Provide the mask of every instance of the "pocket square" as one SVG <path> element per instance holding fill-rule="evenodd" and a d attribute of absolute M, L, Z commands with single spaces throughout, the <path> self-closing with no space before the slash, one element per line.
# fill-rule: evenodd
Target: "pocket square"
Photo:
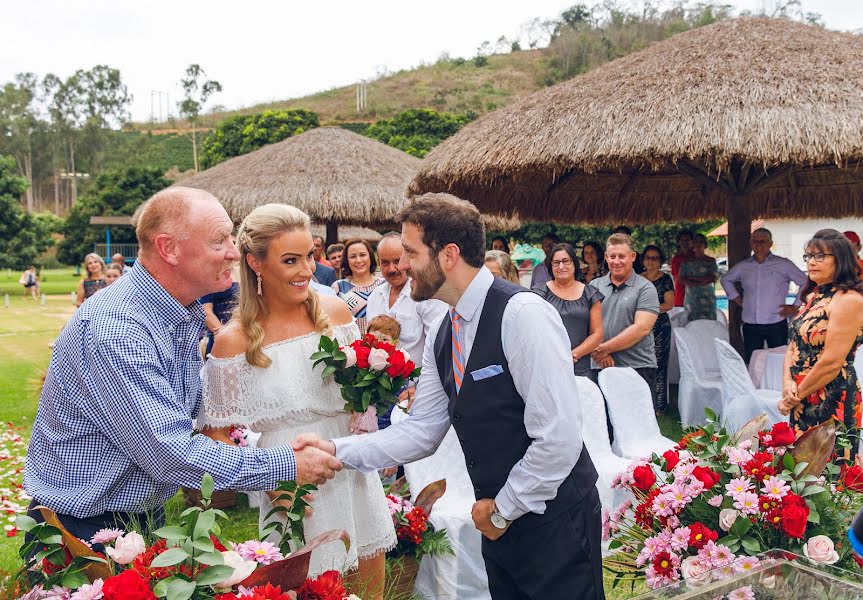
<path fill-rule="evenodd" d="M 501 365 L 491 365 L 471 372 L 471 375 L 474 381 L 478 381 L 492 377 L 503 373 L 503 369 Z"/>

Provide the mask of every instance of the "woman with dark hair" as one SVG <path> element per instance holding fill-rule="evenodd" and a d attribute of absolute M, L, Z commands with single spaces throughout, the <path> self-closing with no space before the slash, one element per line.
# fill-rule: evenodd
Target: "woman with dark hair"
<path fill-rule="evenodd" d="M 684 306 L 689 311 L 688 321 L 703 319 L 717 320 L 715 284 L 718 279 L 718 266 L 714 257 L 706 255 L 707 241 L 706 235 L 696 233 L 693 237 L 692 250 L 692 257 L 681 265 L 679 279 L 680 283 L 686 286 Z"/>
<path fill-rule="evenodd" d="M 779 403 L 779 411 L 789 415 L 792 427 L 801 433 L 834 417 L 854 433 L 850 458 L 854 458 L 857 449 L 856 430 L 860 428 L 861 395 L 854 360 L 857 348 L 863 339 L 863 281 L 858 270 L 853 246 L 839 231 L 822 228 L 805 246 L 804 262 L 807 266 L 809 281 L 804 285 L 801 295 L 805 303 L 791 321 L 789 346 L 785 356 L 782 399 Z"/>
<path fill-rule="evenodd" d="M 596 241 L 588 241 L 583 244 L 581 256 L 583 263 L 581 269 L 581 281 L 588 283 L 594 279 L 603 276 L 608 273 L 604 260 L 605 250 L 603 245 Z"/>
<path fill-rule="evenodd" d="M 492 239 L 491 244 L 491 250 L 495 250 L 504 252 L 509 255 L 510 251 L 508 242 L 503 236 L 497 236 Z"/>
<path fill-rule="evenodd" d="M 361 337 L 365 335 L 367 326 L 366 309 L 368 298 L 374 289 L 383 283 L 384 279 L 375 276 L 377 267 L 376 258 L 373 250 L 367 241 L 355 239 L 347 242 L 342 255 L 341 264 L 341 273 L 343 278 L 336 281 L 331 285 L 334 291 L 346 302 L 360 329 Z"/>
<path fill-rule="evenodd" d="M 595 381 L 596 375 L 591 369 L 590 354 L 602 341 L 603 335 L 601 305 L 604 296 L 598 289 L 578 281 L 576 275 L 579 271 L 579 261 L 574 248 L 569 243 L 558 243 L 552 248 L 549 273 L 550 280 L 536 287 L 532 290 L 552 305 L 559 313 L 569 336 L 575 375 L 588 377 Z"/>
<path fill-rule="evenodd" d="M 653 327 L 653 331 L 657 364 L 656 381 L 656 393 L 654 394 L 655 410 L 658 414 L 663 414 L 668 406 L 667 372 L 671 345 L 671 325 L 667 312 L 673 308 L 674 302 L 674 284 L 671 276 L 661 271 L 661 266 L 665 261 L 665 256 L 660 247 L 655 245 L 648 245 L 643 249 L 642 257 L 645 270 L 641 275 L 652 282 L 656 288 L 660 307 L 660 313 Z"/>

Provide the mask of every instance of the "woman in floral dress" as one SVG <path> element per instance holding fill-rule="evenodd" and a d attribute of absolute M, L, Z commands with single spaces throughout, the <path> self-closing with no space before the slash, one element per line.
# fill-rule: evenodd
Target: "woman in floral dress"
<path fill-rule="evenodd" d="M 857 269 L 854 249 L 839 231 L 825 228 L 817 232 L 805 247 L 804 259 L 807 265 L 809 280 L 801 294 L 805 302 L 791 322 L 789 347 L 786 354 L 782 399 L 778 405 L 783 414 L 790 414 L 790 424 L 800 433 L 834 417 L 849 430 L 858 430 L 861 423 L 861 402 L 860 387 L 854 364 L 857 348 L 863 339 L 863 282 Z M 856 438 L 855 434 L 850 457 L 856 454 Z"/>
<path fill-rule="evenodd" d="M 717 319 L 716 309 L 715 283 L 718 279 L 718 267 L 715 259 L 705 254 L 707 243 L 706 237 L 702 234 L 696 234 L 693 238 L 693 256 L 681 265 L 679 281 L 686 286 L 684 305 L 689 312 L 688 321 L 703 319 Z"/>

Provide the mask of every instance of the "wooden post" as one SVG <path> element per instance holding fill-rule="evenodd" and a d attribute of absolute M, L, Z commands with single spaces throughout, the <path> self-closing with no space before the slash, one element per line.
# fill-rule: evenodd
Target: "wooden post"
<path fill-rule="evenodd" d="M 729 268 L 750 256 L 750 244 L 751 212 L 745 195 L 728 195 L 726 212 L 728 225 L 727 248 L 728 264 Z M 730 343 L 743 355 L 743 343 L 741 330 L 742 324 L 742 308 L 734 302 L 729 302 L 729 323 L 728 321 Z"/>
<path fill-rule="evenodd" d="M 339 242 L 338 233 L 338 222 L 330 220 L 326 222 L 325 243 L 325 251 L 327 246 L 334 244 Z"/>

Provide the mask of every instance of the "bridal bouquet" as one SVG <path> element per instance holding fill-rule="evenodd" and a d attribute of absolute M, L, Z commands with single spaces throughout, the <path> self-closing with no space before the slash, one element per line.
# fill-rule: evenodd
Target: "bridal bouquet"
<path fill-rule="evenodd" d="M 340 346 L 337 340 L 321 335 L 319 350 L 310 357 L 316 366 L 322 362 L 325 366 L 321 374 L 324 379 L 333 375 L 345 402 L 345 410 L 371 417 L 376 429 L 376 415 L 385 415 L 397 401 L 397 394 L 407 382 L 419 377 L 421 369 L 414 364 L 407 352 L 370 334 L 366 334 L 362 339 L 357 340 L 346 346 Z M 372 430 L 370 422 L 365 430 Z"/>
<path fill-rule="evenodd" d="M 715 415 L 708 410 L 708 422 L 702 429 L 686 434 L 674 449 L 634 463 L 614 480 L 611 486 L 630 490 L 634 499 L 603 515 L 603 538 L 610 541 L 611 555 L 605 561 L 605 567 L 615 575 L 615 584 L 643 579 L 653 589 L 684 580 L 691 586 L 752 569 L 760 560 L 755 556 L 773 548 L 802 555 L 812 562 L 853 568 L 860 560 L 843 541 L 860 500 L 853 495 L 863 490 L 863 470 L 858 466 L 836 465 L 837 430 L 833 420 L 811 429 L 795 440 L 795 432 L 784 422 L 765 430 L 766 416 L 753 420 L 734 435 L 718 426 Z M 839 432 L 838 446 L 847 448 L 848 440 Z"/>

